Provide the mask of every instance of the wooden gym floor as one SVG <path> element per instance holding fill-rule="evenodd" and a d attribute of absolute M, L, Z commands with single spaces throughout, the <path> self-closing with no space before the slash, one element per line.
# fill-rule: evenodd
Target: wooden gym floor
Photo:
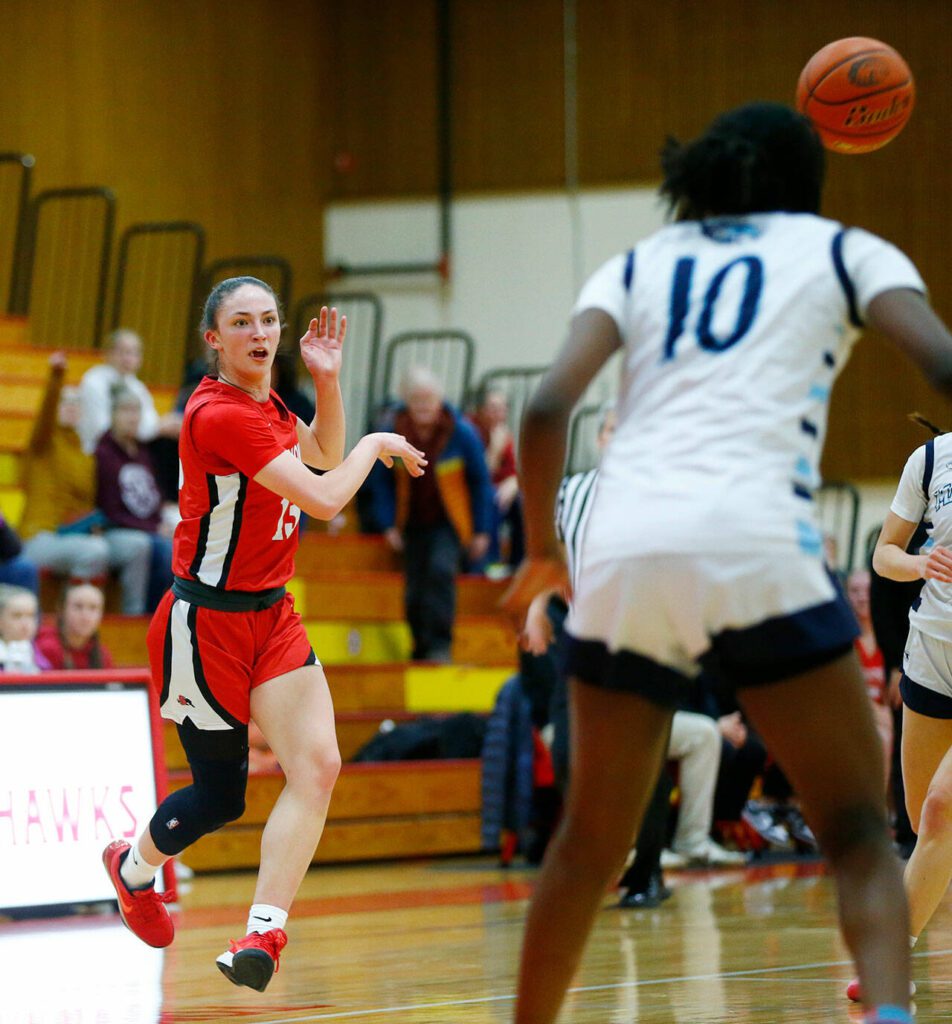
<path fill-rule="evenodd" d="M 183 886 L 175 943 L 165 952 L 147 949 L 124 930 L 114 913 L 0 925 L 0 1024 L 181 1024 L 185 1022 L 283 1024 L 340 1021 L 352 1024 L 494 1024 L 510 1020 L 522 923 L 534 872 L 524 867 L 503 871 L 487 858 L 456 858 L 394 864 L 314 868 L 306 880 L 289 923 L 290 941 L 278 972 L 265 994 L 229 985 L 213 964 L 229 938 L 241 935 L 254 880 L 251 872 L 200 876 Z M 842 992 L 852 970 L 834 924 L 831 885 L 816 862 L 741 870 L 668 874 L 675 895 L 657 911 L 621 911 L 607 899 L 561 1021 L 582 1024 L 733 1022 L 743 1024 L 861 1020 Z M 913 963 L 919 1024 L 948 1020 L 952 1000 L 952 910 L 946 903 L 915 950 Z"/>

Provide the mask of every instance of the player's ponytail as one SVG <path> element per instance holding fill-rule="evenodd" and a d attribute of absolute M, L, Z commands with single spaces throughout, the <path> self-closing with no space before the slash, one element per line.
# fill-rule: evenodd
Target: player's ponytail
<path fill-rule="evenodd" d="M 913 422 L 923 427 L 927 430 L 931 432 L 933 436 L 940 436 L 948 432 L 948 431 L 936 425 L 917 412 L 908 414 L 908 418 Z"/>

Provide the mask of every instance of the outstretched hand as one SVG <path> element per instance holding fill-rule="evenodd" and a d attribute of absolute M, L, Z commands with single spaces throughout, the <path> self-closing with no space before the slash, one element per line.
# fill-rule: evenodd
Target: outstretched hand
<path fill-rule="evenodd" d="M 302 358 L 312 378 L 335 379 L 339 376 L 342 363 L 342 345 L 346 334 L 347 320 L 346 315 L 341 315 L 338 322 L 338 312 L 335 306 L 329 309 L 325 306 L 321 308 L 319 316 L 311 320 L 307 331 L 300 340 L 300 349 Z"/>
<path fill-rule="evenodd" d="M 527 647 L 534 642 L 532 637 L 524 634 L 528 613 L 534 599 L 541 594 L 561 593 L 567 597 L 569 590 L 568 574 L 564 561 L 558 558 L 529 557 L 522 563 L 505 593 L 500 600 L 499 607 L 509 616 Z"/>
<path fill-rule="evenodd" d="M 402 435 L 391 433 L 383 432 L 371 435 L 377 442 L 379 446 L 377 458 L 386 466 L 392 469 L 394 457 L 402 459 L 407 470 L 412 477 L 421 477 L 424 473 L 424 467 L 428 464 L 424 452 L 417 449 Z"/>

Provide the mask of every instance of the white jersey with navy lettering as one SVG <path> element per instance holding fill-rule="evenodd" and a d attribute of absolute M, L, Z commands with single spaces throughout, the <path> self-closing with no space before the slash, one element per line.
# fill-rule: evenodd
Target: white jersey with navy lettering
<path fill-rule="evenodd" d="M 891 509 L 899 517 L 913 523 L 925 522 L 928 538 L 919 550 L 926 551 L 933 544 L 952 549 L 952 434 L 943 434 L 916 449 L 906 462 Z M 947 642 L 952 642 L 952 584 L 930 579 L 925 581 L 920 597 L 910 612 L 910 624 L 926 635 Z"/>
<path fill-rule="evenodd" d="M 833 381 L 845 364 L 871 299 L 893 287 L 925 291 L 920 275 L 904 253 L 875 236 L 814 215 L 773 213 L 669 225 L 601 267 L 583 287 L 574 312 L 597 308 L 613 317 L 625 345 L 616 432 L 602 458 L 581 554 L 583 566 L 641 554 L 765 551 L 822 554 L 813 503 Z"/>

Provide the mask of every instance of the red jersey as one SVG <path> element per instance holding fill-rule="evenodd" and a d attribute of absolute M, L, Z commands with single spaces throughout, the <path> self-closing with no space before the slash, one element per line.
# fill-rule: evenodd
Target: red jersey
<path fill-rule="evenodd" d="M 186 404 L 179 444 L 180 468 L 179 506 L 182 519 L 175 531 L 173 553 L 173 574 L 224 590 L 257 591 L 282 586 L 293 576 L 300 509 L 252 479 L 262 468 L 286 450 L 300 458 L 296 419 L 273 390 L 268 401 L 261 403 L 237 388 L 206 376 Z"/>
<path fill-rule="evenodd" d="M 871 651 L 867 651 L 860 636 L 853 642 L 858 655 L 869 696 L 874 703 L 880 704 L 884 703 L 886 683 L 884 657 L 878 646 L 874 646 Z"/>

